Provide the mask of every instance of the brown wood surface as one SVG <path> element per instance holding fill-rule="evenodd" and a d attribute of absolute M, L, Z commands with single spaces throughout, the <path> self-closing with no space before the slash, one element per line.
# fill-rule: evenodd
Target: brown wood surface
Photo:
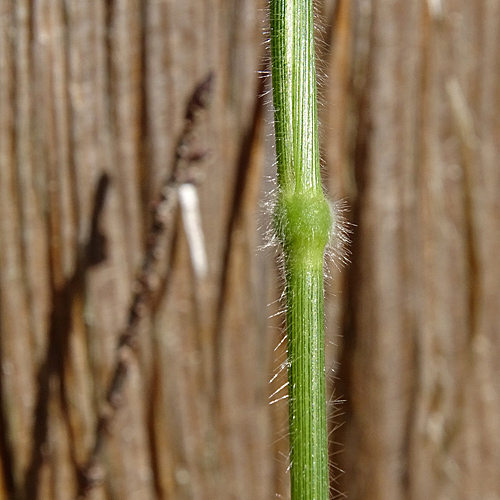
<path fill-rule="evenodd" d="M 260 207 L 273 167 L 269 96 L 258 74 L 265 66 L 265 1 L 95 0 L 84 1 L 0 0 L 0 500 L 73 500 L 91 473 L 96 482 L 85 494 L 91 500 L 287 499 L 286 401 L 269 406 L 269 396 L 283 384 L 283 375 L 268 383 L 285 358 L 279 309 L 280 283 L 273 250 L 258 251 L 268 219 Z M 500 166 L 500 3 L 488 1 L 326 0 L 318 4 L 321 85 L 321 134 L 326 187 L 334 199 L 347 198 L 353 227 L 351 265 L 339 272 L 331 262 L 327 293 L 328 378 L 332 434 L 332 497 L 356 500 L 500 499 L 500 264 Z M 211 106 L 200 114 L 193 143 L 211 153 L 198 164 L 204 175 L 198 189 L 209 268 L 205 278 L 194 273 L 180 211 L 173 213 L 173 225 L 162 238 L 163 253 L 153 275 L 157 284 L 145 307 L 133 349 L 119 348 L 148 240 L 152 204 L 171 171 L 189 96 L 211 70 L 215 77 Z M 125 381 L 94 468 L 86 468 L 95 441 L 96 425 L 111 408 L 104 403 L 117 361 L 126 367 Z M 106 240 L 104 260 L 91 261 L 88 246 L 99 183 L 104 172 L 110 177 L 97 227 Z"/>

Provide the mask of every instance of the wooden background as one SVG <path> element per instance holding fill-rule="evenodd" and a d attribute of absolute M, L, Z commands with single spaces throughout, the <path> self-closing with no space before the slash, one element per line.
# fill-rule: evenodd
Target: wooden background
<path fill-rule="evenodd" d="M 268 383 L 284 359 L 281 323 L 279 274 L 273 249 L 259 251 L 267 218 L 261 206 L 272 186 L 273 154 L 267 89 L 258 72 L 265 69 L 265 2 L 254 0 L 0 0 L 0 499 L 75 499 L 94 440 L 97 417 L 101 414 L 147 239 L 151 205 L 170 170 L 189 95 L 210 70 L 215 74 L 213 102 L 197 124 L 197 141 L 211 152 L 201 165 L 206 175 L 198 189 L 209 268 L 206 277 L 194 273 L 182 220 L 177 211 L 157 273 L 159 282 L 140 325 L 135 352 L 127 352 L 127 373 L 119 410 L 111 420 L 94 474 L 97 483 L 84 494 L 91 500 L 287 499 L 286 454 L 286 402 L 269 405 L 269 396 L 281 386 L 283 375 Z M 325 185 L 332 198 L 347 200 L 354 229 L 349 266 L 340 273 L 331 262 L 327 309 L 332 458 L 333 497 L 355 500 L 500 500 L 500 165 L 500 3 L 495 1 L 441 0 L 326 0 L 317 4 L 320 22 L 321 130 Z M 82 269 L 82 256 L 91 229 L 95 192 L 104 171 L 111 179 L 101 214 L 101 229 L 107 240 L 105 260 Z"/>

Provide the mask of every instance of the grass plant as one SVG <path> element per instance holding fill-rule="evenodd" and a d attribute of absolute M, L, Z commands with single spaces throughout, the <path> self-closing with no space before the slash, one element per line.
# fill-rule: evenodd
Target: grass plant
<path fill-rule="evenodd" d="M 326 411 L 323 266 L 325 248 L 331 235 L 332 221 L 331 211 L 323 193 L 320 175 L 313 12 L 312 0 L 270 0 L 270 13 L 271 55 L 277 163 L 278 193 L 274 215 L 275 230 L 284 252 L 288 372 L 291 500 L 327 500 L 329 496 L 328 449 Z"/>

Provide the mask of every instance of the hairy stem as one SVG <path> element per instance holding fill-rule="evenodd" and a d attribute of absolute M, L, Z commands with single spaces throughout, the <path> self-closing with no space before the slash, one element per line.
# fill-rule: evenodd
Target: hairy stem
<path fill-rule="evenodd" d="M 288 355 L 291 494 L 292 500 L 327 500 L 329 495 L 324 346 L 323 254 L 331 232 L 331 213 L 321 187 L 319 160 L 316 83 L 312 0 L 270 0 L 271 47 L 276 143 L 278 166 L 278 198 L 274 215 L 276 231 L 282 245 L 285 259 Z"/>

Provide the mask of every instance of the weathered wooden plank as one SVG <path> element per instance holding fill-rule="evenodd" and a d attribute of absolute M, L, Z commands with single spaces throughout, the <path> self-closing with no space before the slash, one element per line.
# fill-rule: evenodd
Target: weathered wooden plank
<path fill-rule="evenodd" d="M 497 296 L 498 286 L 486 289 L 487 275 L 497 275 L 497 264 L 492 260 L 485 260 L 482 248 L 499 239 L 494 228 L 488 237 L 484 218 L 497 217 L 497 204 L 487 202 L 484 178 L 492 175 L 491 186 L 498 186 L 498 170 L 484 161 L 484 152 L 498 150 L 498 134 L 490 132 L 498 127 L 481 114 L 481 74 L 498 65 L 498 54 L 491 52 L 498 22 L 492 4 L 458 2 L 405 4 L 401 2 L 356 2 L 353 13 L 370 12 L 369 68 L 353 121 L 357 123 L 353 165 L 358 190 L 352 218 L 357 225 L 353 248 L 353 265 L 349 271 L 342 363 L 342 383 L 348 401 L 343 439 L 346 452 L 339 456 L 339 465 L 347 471 L 342 482 L 350 498 L 455 498 L 496 497 L 499 486 L 489 458 L 499 452 L 495 440 L 483 441 L 485 425 L 493 425 L 495 373 L 489 371 L 485 351 L 479 354 L 477 345 L 490 345 L 488 352 L 495 351 L 483 326 L 485 301 Z M 493 107 L 500 83 L 491 73 L 486 79 Z M 353 83 L 356 79 L 356 60 L 362 47 L 357 46 L 350 67 Z M 353 16 L 352 33 L 361 33 L 361 17 Z"/>

